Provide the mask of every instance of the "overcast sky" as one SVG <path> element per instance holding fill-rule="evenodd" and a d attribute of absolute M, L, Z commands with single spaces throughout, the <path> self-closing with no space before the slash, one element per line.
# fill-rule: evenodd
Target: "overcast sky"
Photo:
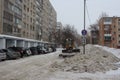
<path fill-rule="evenodd" d="M 81 32 L 81 31 L 83 28 L 83 20 L 84 22 L 83 18 L 84 19 L 83 15 L 84 5 L 83 6 L 84 0 L 50 0 L 57 13 L 57 20 L 61 22 L 62 22 L 63 25 L 68 24 L 74 25 L 76 29 L 77 29 L 80 34 Z M 86 29 L 90 26 L 88 25 L 95 23 L 99 16 L 104 12 L 108 14 L 110 16 L 120 16 L 120 0 L 87 0 L 87 6 L 90 19 L 90 22 L 88 17 L 86 14 Z"/>

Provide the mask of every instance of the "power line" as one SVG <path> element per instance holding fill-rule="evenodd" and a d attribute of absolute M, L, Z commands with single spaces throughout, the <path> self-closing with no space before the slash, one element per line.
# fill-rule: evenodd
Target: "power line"
<path fill-rule="evenodd" d="M 91 19 L 89 15 L 88 7 L 86 3 L 86 10 L 89 22 L 90 25 L 91 23 Z"/>

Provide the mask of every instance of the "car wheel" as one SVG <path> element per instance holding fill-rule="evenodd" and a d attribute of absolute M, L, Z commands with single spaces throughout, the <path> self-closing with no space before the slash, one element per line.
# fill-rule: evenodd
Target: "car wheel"
<path fill-rule="evenodd" d="M 5 59 L 0 60 L 3 61 L 5 61 Z"/>
<path fill-rule="evenodd" d="M 7 55 L 6 59 L 9 60 L 11 59 L 9 55 Z"/>
<path fill-rule="evenodd" d="M 45 51 L 42 51 L 42 54 L 45 54 Z"/>

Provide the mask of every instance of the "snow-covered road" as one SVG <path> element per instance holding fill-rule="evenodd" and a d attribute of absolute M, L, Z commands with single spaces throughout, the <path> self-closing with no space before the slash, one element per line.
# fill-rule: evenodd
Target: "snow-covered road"
<path fill-rule="evenodd" d="M 59 60 L 58 55 L 59 51 L 57 51 L 57 52 L 49 54 L 42 55 L 38 55 L 25 58 L 16 60 L 12 60 L 8 61 L 0 62 L 0 80 L 46 80 L 43 78 L 47 78 L 51 73 L 51 71 L 50 73 L 48 69 L 47 71 L 47 66 L 48 68 L 50 64 L 57 60 Z"/>
<path fill-rule="evenodd" d="M 22 59 L 14 60 L 12 60 L 0 62 L 0 80 L 120 80 L 120 71 L 119 69 L 114 71 L 109 71 L 105 73 L 99 73 L 101 72 L 93 73 L 80 73 L 66 72 L 54 70 L 52 70 L 48 67 L 56 61 L 59 62 L 63 60 L 64 59 L 58 58 L 59 53 L 61 53 L 61 51 L 56 51 L 58 52 L 43 55 L 39 55 L 27 57 Z"/>

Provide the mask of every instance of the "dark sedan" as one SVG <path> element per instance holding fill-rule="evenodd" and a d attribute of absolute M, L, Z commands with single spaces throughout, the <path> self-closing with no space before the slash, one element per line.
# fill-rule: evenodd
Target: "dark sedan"
<path fill-rule="evenodd" d="M 21 57 L 19 56 L 21 56 L 19 52 L 15 52 L 14 50 L 10 49 L 1 49 L 6 53 L 7 59 L 16 59 Z"/>

